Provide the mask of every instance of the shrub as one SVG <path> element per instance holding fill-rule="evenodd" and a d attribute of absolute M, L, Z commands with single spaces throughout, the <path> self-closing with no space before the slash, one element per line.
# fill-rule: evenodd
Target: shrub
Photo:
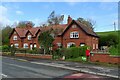
<path fill-rule="evenodd" d="M 2 47 L 2 51 L 5 52 L 9 52 L 10 51 L 10 47 L 7 45 L 3 45 Z"/>
<path fill-rule="evenodd" d="M 11 46 L 13 47 L 10 47 L 11 56 L 14 56 L 16 51 L 16 50 L 15 46 Z"/>
<path fill-rule="evenodd" d="M 84 46 L 80 47 L 74 47 L 68 48 L 64 48 L 59 52 L 63 54 L 61 55 L 64 55 L 67 59 L 70 58 L 76 58 L 81 56 L 85 56 L 85 52 L 88 46 Z"/>

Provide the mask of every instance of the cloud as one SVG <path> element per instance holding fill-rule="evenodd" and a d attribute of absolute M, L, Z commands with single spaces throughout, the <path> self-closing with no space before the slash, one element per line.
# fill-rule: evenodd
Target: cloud
<path fill-rule="evenodd" d="M 17 12 L 16 10 L 16 14 L 21 15 L 25 14 L 23 12 L 18 10 Z"/>
<path fill-rule="evenodd" d="M 1 9 L 0 14 L 0 27 L 2 27 L 6 25 L 10 24 L 11 21 L 8 19 L 7 14 L 8 10 L 7 7 L 1 6 L 0 7 L 0 11 Z"/>

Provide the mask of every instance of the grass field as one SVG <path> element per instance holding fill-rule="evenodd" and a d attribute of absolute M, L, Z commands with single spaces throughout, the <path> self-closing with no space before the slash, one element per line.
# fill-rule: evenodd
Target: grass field
<path fill-rule="evenodd" d="M 118 31 L 113 31 L 101 32 L 95 32 L 99 35 L 105 35 L 114 34 L 119 35 L 120 31 L 120 30 Z"/>
<path fill-rule="evenodd" d="M 120 55 L 120 49 L 119 51 L 120 43 L 120 38 L 119 33 L 120 35 L 120 30 L 118 31 L 114 31 L 102 32 L 97 32 L 98 36 L 103 36 L 116 35 L 118 36 L 118 40 L 119 44 L 118 42 L 117 47 L 111 46 L 109 49 L 110 54 L 113 55 Z"/>

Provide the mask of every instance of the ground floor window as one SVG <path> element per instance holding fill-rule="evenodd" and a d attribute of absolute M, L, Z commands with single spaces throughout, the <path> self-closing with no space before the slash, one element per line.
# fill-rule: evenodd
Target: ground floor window
<path fill-rule="evenodd" d="M 60 49 L 62 45 L 61 44 L 61 43 L 57 43 L 57 45 Z"/>
<path fill-rule="evenodd" d="M 95 49 L 95 44 L 93 44 L 93 49 Z"/>
<path fill-rule="evenodd" d="M 67 43 L 67 48 L 72 47 L 70 46 L 74 45 L 76 44 L 74 42 L 71 42 Z"/>
<path fill-rule="evenodd" d="M 11 44 L 11 47 L 13 47 L 13 44 Z"/>
<path fill-rule="evenodd" d="M 23 48 L 28 48 L 28 44 L 26 43 L 24 43 Z"/>
<path fill-rule="evenodd" d="M 38 45 L 34 44 L 34 48 L 38 47 L 36 46 Z"/>
<path fill-rule="evenodd" d="M 98 44 L 96 44 L 96 49 L 98 49 Z"/>
<path fill-rule="evenodd" d="M 16 43 L 13 45 L 17 48 L 20 46 L 18 45 L 20 44 Z"/>
<path fill-rule="evenodd" d="M 80 46 L 85 46 L 85 43 L 80 43 Z"/>

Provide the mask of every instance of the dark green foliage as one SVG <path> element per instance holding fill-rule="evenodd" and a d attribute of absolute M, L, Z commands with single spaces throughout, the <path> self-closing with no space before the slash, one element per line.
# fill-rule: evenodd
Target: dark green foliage
<path fill-rule="evenodd" d="M 114 33 L 110 33 L 106 35 L 105 34 L 103 35 L 98 35 L 100 36 L 99 43 L 99 47 L 104 46 L 110 46 L 108 47 L 112 46 L 116 46 L 119 42 L 118 34 L 116 33 L 112 34 Z"/>
<path fill-rule="evenodd" d="M 13 29 L 9 26 L 6 26 L 6 27 L 2 29 L 2 45 L 9 45 L 9 36 L 11 33 Z"/>
<path fill-rule="evenodd" d="M 15 56 L 16 49 L 15 46 L 11 46 L 13 47 L 10 47 L 11 56 Z"/>
<path fill-rule="evenodd" d="M 85 56 L 85 52 L 88 46 L 83 46 L 81 47 L 77 47 L 63 48 L 59 49 L 54 52 L 53 57 L 55 55 L 56 57 L 56 55 L 60 57 L 65 56 L 66 59 L 77 58 L 81 56 Z"/>
<path fill-rule="evenodd" d="M 52 47 L 52 43 L 54 40 L 55 39 L 51 36 L 49 31 L 48 31 L 41 33 L 39 37 L 38 36 L 38 40 L 40 44 L 41 45 L 42 45 L 46 52 L 47 53 L 49 53 L 50 49 L 49 51 L 49 48 Z"/>
<path fill-rule="evenodd" d="M 9 52 L 10 51 L 10 47 L 7 45 L 3 45 L 2 48 L 2 52 Z"/>

